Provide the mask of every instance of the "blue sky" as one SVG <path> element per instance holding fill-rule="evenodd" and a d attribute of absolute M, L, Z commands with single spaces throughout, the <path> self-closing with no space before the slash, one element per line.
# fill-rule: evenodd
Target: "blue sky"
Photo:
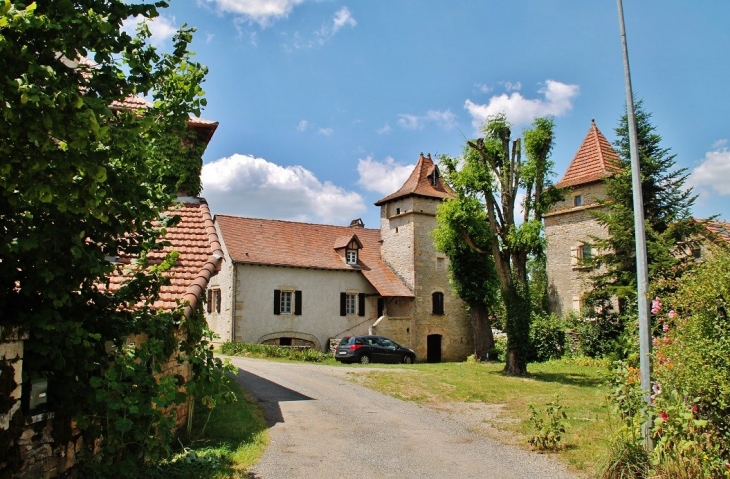
<path fill-rule="evenodd" d="M 589 129 L 592 117 L 610 142 L 625 104 L 625 90 L 616 1 L 554 0 L 471 1 L 463 0 L 175 0 L 151 26 L 154 42 L 167 49 L 174 29 L 185 23 L 198 28 L 192 48 L 210 71 L 204 86 L 208 105 L 202 117 L 221 122 L 204 156 L 203 191 L 214 213 L 344 225 L 360 217 L 368 227 L 379 227 L 379 210 L 372 204 L 401 186 L 421 153 L 459 155 L 467 138 L 474 138 L 485 116 L 505 110 L 517 134 L 537 116 L 553 115 L 557 126 L 553 157 L 558 181 Z M 715 214 L 730 220 L 730 27 L 730 1 L 626 0 L 624 8 L 634 91 L 651 113 L 664 145 L 676 154 L 678 167 L 688 168 L 695 191 L 701 195 L 693 213 L 700 218 Z"/>

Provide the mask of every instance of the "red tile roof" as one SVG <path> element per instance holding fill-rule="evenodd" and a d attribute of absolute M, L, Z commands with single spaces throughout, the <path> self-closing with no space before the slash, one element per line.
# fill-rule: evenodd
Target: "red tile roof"
<path fill-rule="evenodd" d="M 708 221 L 704 223 L 705 227 L 708 231 L 712 237 L 716 238 L 725 242 L 730 243 L 730 223 L 722 221 Z"/>
<path fill-rule="evenodd" d="M 275 220 L 237 217 L 224 215 L 216 215 L 215 220 L 218 224 L 229 254 L 233 262 L 249 264 L 270 265 L 344 271 L 359 270 L 378 292 L 382 297 L 414 297 L 413 293 L 385 264 L 381 259 L 380 248 L 380 230 L 373 229 L 303 223 Z M 344 237 L 351 238 L 356 234 L 363 247 L 359 252 L 358 266 L 349 266 L 335 250 Z"/>
<path fill-rule="evenodd" d="M 195 308 L 197 302 L 203 294 L 211 277 L 220 269 L 223 253 L 208 205 L 203 198 L 185 198 L 184 202 L 178 203 L 166 211 L 167 215 L 179 215 L 181 221 L 175 226 L 167 228 L 167 234 L 161 239 L 171 244 L 160 250 L 151 252 L 148 256 L 150 265 L 159 264 L 170 251 L 177 251 L 179 255 L 177 262 L 165 275 L 170 278 L 170 284 L 162 286 L 159 299 L 153 304 L 153 308 L 170 309 L 176 308 L 178 301 L 188 301 L 185 313 L 188 317 Z M 130 274 L 122 268 L 110 278 L 109 289 L 116 290 L 122 283 L 130 278 Z M 122 258 L 120 262 L 130 264 L 130 258 Z"/>
<path fill-rule="evenodd" d="M 436 172 L 436 186 L 433 185 L 432 180 L 435 171 L 439 171 L 429 155 L 425 158 L 422 152 L 418 161 L 413 171 L 410 176 L 398 191 L 377 201 L 374 205 L 379 206 L 393 200 L 413 195 L 443 199 L 456 197 L 453 191 Z"/>
<path fill-rule="evenodd" d="M 590 129 L 574 158 L 562 178 L 555 186 L 562 187 L 570 187 L 599 181 L 620 170 L 618 155 L 604 136 L 597 127 L 593 119 Z"/>

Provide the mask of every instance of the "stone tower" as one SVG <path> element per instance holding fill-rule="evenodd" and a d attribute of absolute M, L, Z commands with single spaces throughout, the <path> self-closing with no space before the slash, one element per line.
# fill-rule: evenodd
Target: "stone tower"
<path fill-rule="evenodd" d="M 470 322 L 464 302 L 453 293 L 448 278 L 448 258 L 435 249 L 431 233 L 436 227 L 436 209 L 442 201 L 454 197 L 454 193 L 443 181 L 436 166 L 429 155 L 424 157 L 422 153 L 410 176 L 398 191 L 376 202 L 381 209 L 381 255 L 383 260 L 414 293 L 415 297 L 392 299 L 383 306 L 389 321 L 380 322 L 376 333 L 392 336 L 396 341 L 401 340 L 413 348 L 420 360 L 425 359 L 430 362 L 464 360 L 473 350 L 473 340 Z"/>
<path fill-rule="evenodd" d="M 565 199 L 552 207 L 550 212 L 544 216 L 547 245 L 547 270 L 550 311 L 561 316 L 573 311 L 579 312 L 582 306 L 582 298 L 586 290 L 586 279 L 591 270 L 581 267 L 581 259 L 589 257 L 593 252 L 586 242 L 590 241 L 591 236 L 606 237 L 608 231 L 591 216 L 591 211 L 600 207 L 598 200 L 605 198 L 605 179 L 620 169 L 618 155 L 592 120 L 590 128 L 578 151 L 557 186 L 566 189 Z"/>

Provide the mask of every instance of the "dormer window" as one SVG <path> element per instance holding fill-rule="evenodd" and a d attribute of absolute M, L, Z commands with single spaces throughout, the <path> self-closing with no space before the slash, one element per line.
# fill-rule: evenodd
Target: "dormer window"
<path fill-rule="evenodd" d="M 347 264 L 352 265 L 357 265 L 358 261 L 358 253 L 357 249 L 347 249 L 346 252 L 346 260 Z"/>

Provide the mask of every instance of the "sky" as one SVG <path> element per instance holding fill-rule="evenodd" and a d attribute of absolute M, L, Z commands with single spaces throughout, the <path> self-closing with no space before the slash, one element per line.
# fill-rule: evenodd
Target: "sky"
<path fill-rule="evenodd" d="M 593 120 L 611 143 L 625 104 L 626 94 L 617 6 L 615 0 L 513 0 L 509 1 L 427 0 L 174 0 L 150 26 L 155 45 L 170 50 L 172 33 L 184 24 L 198 28 L 191 48 L 196 60 L 210 69 L 203 87 L 209 104 L 201 116 L 220 124 L 204 156 L 203 193 L 213 213 L 341 225 L 360 217 L 367 227 L 379 228 L 379 208 L 373 202 L 399 189 L 421 154 L 459 156 L 466 141 L 479 136 L 479 127 L 489 115 L 505 112 L 516 136 L 538 116 L 552 115 L 556 124 L 553 156 L 557 183 L 577 151 Z M 677 168 L 687 168 L 688 183 L 699 196 L 692 213 L 698 217 L 718 216 L 730 221 L 730 27 L 730 2 L 723 0 L 692 2 L 680 0 L 626 0 L 624 10 L 633 88 L 663 140 L 662 145 L 676 155 Z"/>

